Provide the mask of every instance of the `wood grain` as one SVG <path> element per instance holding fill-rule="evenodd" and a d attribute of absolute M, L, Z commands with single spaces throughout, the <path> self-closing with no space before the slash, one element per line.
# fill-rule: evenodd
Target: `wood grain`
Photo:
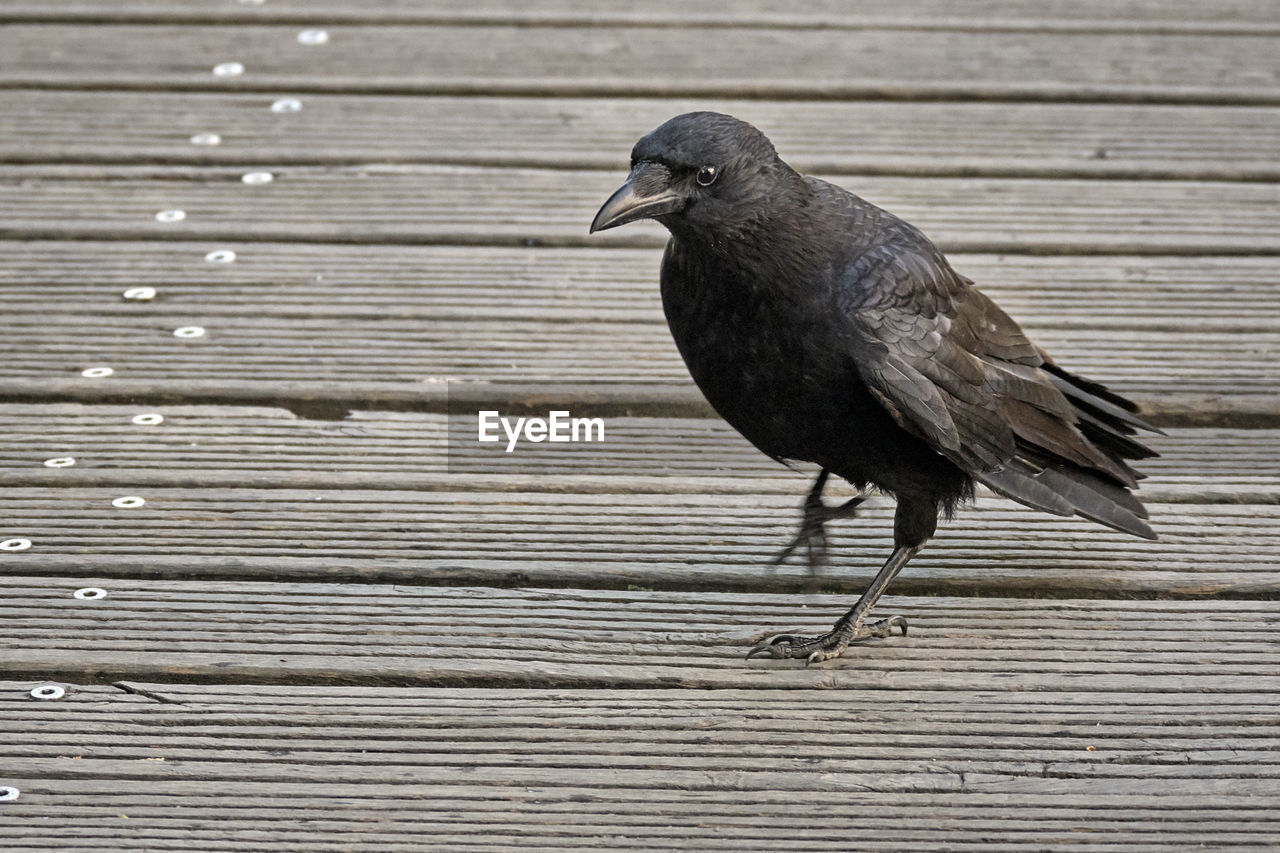
<path fill-rule="evenodd" d="M 18 315 L 8 329 L 10 353 L 0 394 L 23 400 L 58 399 L 179 402 L 183 399 L 292 406 L 294 401 L 331 400 L 345 408 L 409 407 L 442 409 L 450 392 L 505 406 L 535 393 L 586 402 L 594 400 L 623 404 L 646 385 L 653 390 L 656 410 L 670 414 L 705 414 L 709 411 L 691 382 L 666 329 L 656 324 L 582 322 L 569 324 L 524 321 L 357 319 L 295 319 L 249 316 L 207 320 L 198 314 L 140 308 L 133 317 L 64 312 L 46 318 Z M 1280 405 L 1276 391 L 1276 356 L 1280 351 L 1280 333 L 1271 330 L 1228 335 L 1209 329 L 1179 334 L 1162 331 L 1134 331 L 1121 337 L 1106 328 L 1037 331 L 1034 338 L 1070 369 L 1127 394 L 1164 423 L 1271 424 Z M 207 331 L 201 338 L 179 339 L 172 332 L 195 323 Z M 83 369 L 109 365 L 116 373 L 106 379 L 81 377 Z"/>
<path fill-rule="evenodd" d="M 1280 102 L 1280 69 L 1270 36 L 875 28 L 835 29 L 630 26 L 344 26 L 331 28 L 329 42 L 318 48 L 298 45 L 296 26 L 247 26 L 101 25 L 83 27 L 17 23 L 0 29 L 0 53 L 11 60 L 0 70 L 0 86 L 323 91 L 435 94 L 645 95 L 858 98 L 870 97 L 1107 100 L 1273 104 Z M 237 77 L 213 76 L 212 67 L 232 60 L 243 63 L 247 72 Z"/>
<path fill-rule="evenodd" d="M 667 232 L 653 222 L 590 237 L 586 228 L 604 198 L 624 179 L 626 173 L 451 166 L 269 167 L 276 179 L 268 185 L 244 185 L 241 169 L 103 166 L 3 166 L 0 174 L 0 237 L 77 239 L 294 240 L 330 242 L 638 246 L 662 246 Z M 835 178 L 839 183 L 918 225 L 948 251 L 1067 253 L 1246 254 L 1280 253 L 1280 183 L 1117 181 L 862 176 Z M 187 217 L 179 223 L 157 222 L 156 212 L 181 208 Z"/>
<path fill-rule="evenodd" d="M 1280 176 L 1274 153 L 1280 146 L 1280 113 L 1272 107 L 878 101 L 763 101 L 690 99 L 497 97 L 402 97 L 308 94 L 299 113 L 273 114 L 268 107 L 276 99 L 265 94 L 0 90 L 0 161 L 14 163 L 68 162 L 275 165 L 377 162 L 623 169 L 635 139 L 671 116 L 696 109 L 713 109 L 745 118 L 765 131 L 790 163 L 805 172 L 958 176 L 1169 178 L 1212 180 L 1273 180 Z M 193 135 L 217 131 L 219 145 L 192 145 Z"/>
<path fill-rule="evenodd" d="M 292 319 L 326 318 L 420 320 L 462 319 L 641 322 L 665 326 L 657 286 L 659 254 L 652 249 L 540 248 L 232 242 L 25 241 L 5 244 L 6 262 L 0 269 L 0 305 L 8 316 L 47 317 L 50 301 L 85 307 L 96 315 L 135 318 L 157 311 L 203 318 L 246 315 Z M 1270 257 L 986 254 L 950 253 L 950 261 L 1031 331 L 1046 329 L 1096 329 L 1231 333 L 1280 330 L 1280 283 L 1275 260 Z M 139 285 L 156 288 L 157 297 L 147 305 L 120 298 L 124 290 Z M 237 253 L 233 263 L 206 262 L 207 252 L 224 249 Z"/>
<path fill-rule="evenodd" d="M 861 645 L 854 654 L 818 668 L 787 661 L 743 662 L 742 651 L 764 636 L 785 631 L 824 631 L 850 603 L 839 596 L 605 591 L 555 589 L 431 588 L 381 585 L 117 580 L 87 576 L 59 579 L 0 576 L 7 645 L 0 669 L 14 678 L 277 681 L 498 686 L 793 687 L 927 689 L 1000 689 L 1146 692 L 1191 690 L 1270 692 L 1280 689 L 1274 635 L 1280 604 L 1267 601 L 1049 601 L 896 597 L 883 600 L 879 613 L 901 612 L 916 626 L 910 637 Z M 109 596 L 95 601 L 76 600 L 72 591 L 100 585 Z M 1213 643 L 1214 654 L 1205 656 L 1193 638 Z"/>
<path fill-rule="evenodd" d="M 3 783 L 18 786 L 23 795 L 0 811 L 8 849 L 164 849 L 198 839 L 202 849 L 432 850 L 461 845 L 469 849 L 685 849 L 692 840 L 709 849 L 774 850 L 782 844 L 843 851 L 852 837 L 871 850 L 977 849 L 1011 851 L 1056 844 L 1139 850 L 1210 843 L 1216 849 L 1258 849 L 1276 838 L 1274 771 L 1266 759 L 1280 735 L 1272 690 L 1262 678 L 1253 689 L 1165 693 L 1149 690 L 1161 677 L 1139 677 L 1129 689 L 1018 688 L 991 676 L 989 685 L 890 689 L 872 671 L 844 690 L 541 689 L 203 685 L 130 681 L 111 687 L 72 683 L 64 700 L 34 704 L 26 692 L 40 682 L 0 682 L 0 705 L 13 736 L 2 745 Z"/>
<path fill-rule="evenodd" d="M 772 570 L 768 561 L 792 538 L 807 481 L 797 474 L 790 488 L 728 489 L 693 492 L 656 477 L 646 482 L 651 494 L 624 477 L 560 484 L 577 492 L 516 491 L 523 481 L 507 477 L 505 491 L 457 490 L 458 478 L 440 479 L 436 491 L 171 488 L 124 483 L 111 487 L 5 489 L 3 538 L 27 537 L 31 549 L 0 553 L 5 572 L 70 576 L 88 572 L 120 577 L 295 578 L 442 584 L 479 583 L 790 591 L 814 587 L 858 594 L 891 550 L 892 502 L 872 499 L 857 521 L 832 526 L 832 568 L 816 580 L 796 561 Z M 1277 560 L 1280 508 L 1273 503 L 1172 503 L 1146 496 L 1159 542 L 1142 541 L 1081 520 L 1046 516 L 996 498 L 983 498 L 948 524 L 895 583 L 895 590 L 926 594 L 1092 596 L 1270 596 L 1280 590 Z M 146 506 L 124 510 L 111 505 L 115 497 L 144 497 Z"/>

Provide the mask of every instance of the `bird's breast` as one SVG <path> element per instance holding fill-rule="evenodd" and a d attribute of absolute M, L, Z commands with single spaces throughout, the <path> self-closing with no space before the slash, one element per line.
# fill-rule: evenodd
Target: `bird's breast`
<path fill-rule="evenodd" d="M 862 383 L 842 355 L 838 341 L 831 340 L 829 316 L 821 292 L 798 292 L 789 283 L 744 277 L 740 272 L 671 260 L 670 250 L 663 269 L 662 290 L 664 308 L 673 337 L 693 378 L 716 411 L 761 450 L 771 456 L 816 461 L 817 448 L 831 443 L 832 433 L 840 430 L 840 412 L 848 407 L 840 389 L 852 391 Z"/>

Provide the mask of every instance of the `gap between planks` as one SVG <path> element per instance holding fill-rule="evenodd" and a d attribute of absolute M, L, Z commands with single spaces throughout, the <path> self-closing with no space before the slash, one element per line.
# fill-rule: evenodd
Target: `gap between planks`
<path fill-rule="evenodd" d="M 1094 2 L 1073 4 L 1067 16 L 1061 6 L 1045 0 L 970 4 L 964 16 L 956 16 L 954 5 L 943 0 L 915 0 L 897 3 L 890 12 L 874 6 L 831 3 L 782 8 L 764 0 L 735 3 L 730 17 L 722 4 L 708 0 L 651 2 L 642 6 L 598 4 L 588 9 L 564 0 L 531 4 L 502 0 L 468 8 L 442 0 L 384 0 L 374 8 L 354 6 L 346 0 L 274 0 L 269 4 L 210 5 L 197 7 L 179 0 L 160 0 L 121 2 L 81 0 L 53 5 L 29 0 L 10 0 L 0 11 L 0 19 L 12 22 L 242 24 L 324 23 L 400 25 L 502 25 L 609 26 L 624 25 L 702 27 L 828 28 L 946 29 L 950 30 L 1256 34 L 1277 32 L 1272 9 L 1264 0 L 1237 0 L 1216 4 L 1211 12 L 1198 2 Z"/>

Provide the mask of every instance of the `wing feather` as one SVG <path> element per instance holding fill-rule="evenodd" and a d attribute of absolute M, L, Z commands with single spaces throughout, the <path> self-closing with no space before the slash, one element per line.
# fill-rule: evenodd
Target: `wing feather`
<path fill-rule="evenodd" d="M 896 243 L 872 249 L 857 258 L 856 279 L 840 287 L 841 311 L 853 321 L 854 361 L 865 384 L 901 427 L 929 443 L 935 450 L 1000 493 L 1049 512 L 1080 515 L 1141 536 L 1152 536 L 1141 503 L 1128 492 L 1140 477 L 1123 460 L 1155 455 L 1131 437 L 1136 428 L 1149 426 L 1131 412 L 1131 404 L 1097 384 L 1081 380 L 1052 365 L 1007 314 L 952 269 L 932 245 L 908 232 L 908 247 Z"/>

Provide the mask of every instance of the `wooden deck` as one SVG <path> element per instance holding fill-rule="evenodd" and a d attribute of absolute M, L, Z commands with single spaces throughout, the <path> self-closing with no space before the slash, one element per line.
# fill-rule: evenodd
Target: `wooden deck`
<path fill-rule="evenodd" d="M 677 2 L 242 0 L 0 0 L 0 485 L 0 847 L 13 853 L 136 851 L 718 850 L 1029 851 L 1267 850 L 1280 848 L 1280 15 L 1274 0 L 871 2 Z M 914 220 L 1064 364 L 1136 398 L 1166 430 L 1142 487 L 1159 543 L 1028 511 L 986 494 L 941 530 L 880 606 L 909 616 L 912 632 L 816 667 L 741 659 L 748 645 L 777 631 L 826 628 L 886 556 L 892 506 L 883 500 L 835 531 L 835 566 L 816 582 L 798 567 L 765 567 L 791 533 L 807 479 L 764 459 L 706 409 L 670 342 L 656 297 L 657 226 L 587 236 L 587 223 L 622 175 L 633 140 L 668 116 L 696 107 L 729 111 L 761 125 L 790 159 Z M 607 445 L 500 459 L 449 441 L 448 405 L 526 406 L 532 392 L 607 418 Z"/>

